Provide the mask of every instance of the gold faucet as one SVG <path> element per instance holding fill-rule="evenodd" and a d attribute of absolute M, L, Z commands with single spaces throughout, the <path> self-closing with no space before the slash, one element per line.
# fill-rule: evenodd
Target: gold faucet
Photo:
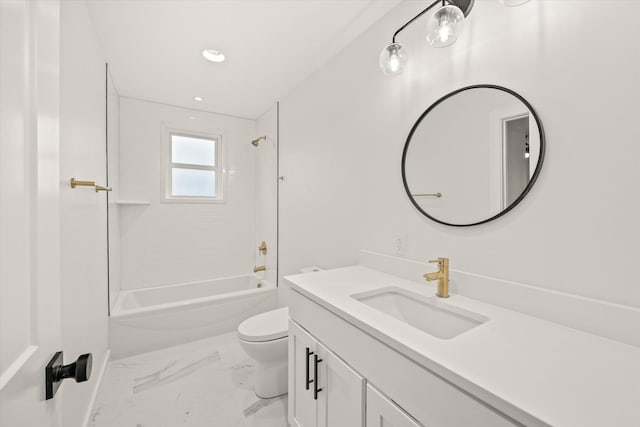
<path fill-rule="evenodd" d="M 429 260 L 430 263 L 439 263 L 439 271 L 437 272 L 425 274 L 423 277 L 428 281 L 438 280 L 438 288 L 436 296 L 443 298 L 449 298 L 448 286 L 449 287 L 449 258 L 439 258 L 436 260 Z"/>
<path fill-rule="evenodd" d="M 260 266 L 255 266 L 253 270 L 254 273 L 262 271 L 266 271 L 266 266 L 264 265 Z"/>

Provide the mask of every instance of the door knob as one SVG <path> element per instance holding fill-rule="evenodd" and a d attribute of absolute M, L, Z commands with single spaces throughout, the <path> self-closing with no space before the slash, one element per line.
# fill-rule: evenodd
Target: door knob
<path fill-rule="evenodd" d="M 59 350 L 53 357 L 47 365 L 45 369 L 46 397 L 47 400 L 53 398 L 63 379 L 72 378 L 78 383 L 87 381 L 90 377 L 92 369 L 92 354 L 90 353 L 80 355 L 76 361 L 64 366 L 63 361 L 63 352 Z"/>

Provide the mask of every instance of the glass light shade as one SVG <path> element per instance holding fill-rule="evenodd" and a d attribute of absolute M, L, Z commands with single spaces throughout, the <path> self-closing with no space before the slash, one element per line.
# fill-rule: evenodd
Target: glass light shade
<path fill-rule="evenodd" d="M 515 6 L 519 6 L 528 2 L 530 0 L 499 0 L 499 2 L 505 6 L 509 6 L 510 7 Z"/>
<path fill-rule="evenodd" d="M 380 68 L 385 75 L 396 75 L 401 74 L 407 62 L 408 58 L 407 49 L 398 43 L 391 43 L 382 50 L 379 57 L 379 64 Z"/>
<path fill-rule="evenodd" d="M 429 44 L 434 47 L 445 47 L 451 45 L 457 40 L 464 18 L 464 14 L 461 9 L 454 5 L 448 5 L 442 7 L 432 14 L 427 23 L 427 31 L 426 38 Z"/>

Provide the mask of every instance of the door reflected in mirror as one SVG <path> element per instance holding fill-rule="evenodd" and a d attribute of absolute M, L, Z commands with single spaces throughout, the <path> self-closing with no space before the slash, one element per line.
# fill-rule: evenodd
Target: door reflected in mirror
<path fill-rule="evenodd" d="M 539 174 L 544 155 L 544 135 L 541 123 L 531 105 L 517 93 L 502 87 L 490 85 L 479 85 L 464 88 L 448 94 L 429 107 L 420 117 L 412 128 L 404 148 L 402 163 L 403 181 L 409 198 L 419 211 L 434 221 L 453 226 L 466 226 L 480 224 L 496 218 L 510 210 L 521 201 L 530 189 Z"/>

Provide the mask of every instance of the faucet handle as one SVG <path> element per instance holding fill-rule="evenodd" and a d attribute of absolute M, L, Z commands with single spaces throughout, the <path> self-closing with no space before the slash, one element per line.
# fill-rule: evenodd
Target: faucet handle
<path fill-rule="evenodd" d="M 438 263 L 440 268 L 444 267 L 448 267 L 449 261 L 449 259 L 448 258 L 440 257 L 434 260 L 429 260 L 429 263 Z"/>

